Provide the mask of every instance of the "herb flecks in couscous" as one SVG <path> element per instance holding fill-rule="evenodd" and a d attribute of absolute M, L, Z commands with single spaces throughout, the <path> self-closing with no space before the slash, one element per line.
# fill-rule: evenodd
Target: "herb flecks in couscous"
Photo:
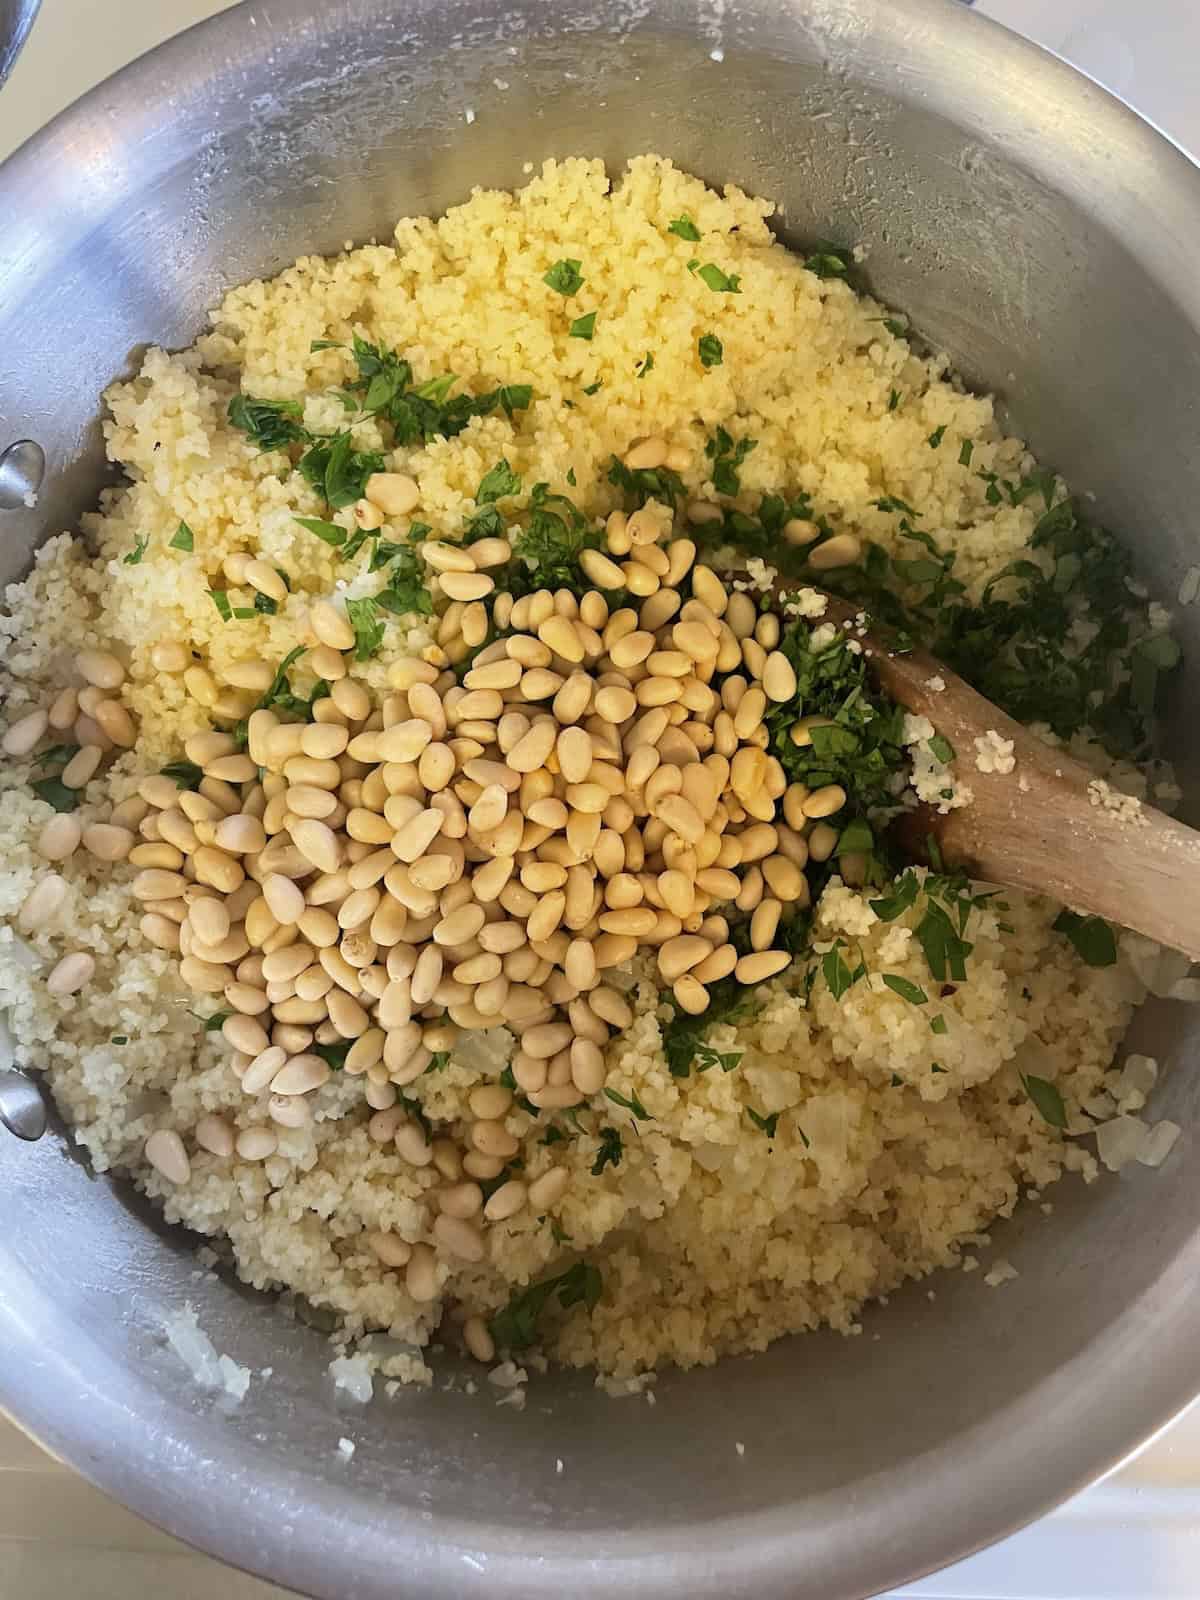
<path fill-rule="evenodd" d="M 849 258 L 830 245 L 800 260 L 773 241 L 767 205 L 641 158 L 614 188 L 597 162 L 552 163 L 518 195 L 479 192 L 441 220 L 403 220 L 394 239 L 232 291 L 193 350 L 148 353 L 137 377 L 109 391 L 108 451 L 130 476 L 75 539 L 50 539 L 0 619 L 7 705 L 0 1000 L 98 1168 L 128 1171 L 172 1219 L 230 1240 L 240 1275 L 330 1309 L 350 1336 L 374 1328 L 421 1347 L 450 1311 L 479 1359 L 539 1342 L 557 1359 L 625 1376 L 662 1362 L 704 1363 L 822 1323 L 851 1332 L 864 1302 L 944 1265 L 1030 1187 L 1097 1165 L 1081 1143 L 1141 986 L 1121 935 L 1043 902 L 908 868 L 890 856 L 885 825 L 914 795 L 966 804 L 975 759 L 1001 771 L 1004 751 L 957 752 L 875 691 L 857 634 L 822 621 L 824 586 L 928 644 L 1006 708 L 1093 760 L 1107 792 L 1143 791 L 1156 684 L 1177 655 L 1160 617 L 1131 591 L 1119 553 L 937 358 L 919 354 L 903 321 L 848 286 Z M 427 1380 L 418 1355 L 384 1369 Z"/>

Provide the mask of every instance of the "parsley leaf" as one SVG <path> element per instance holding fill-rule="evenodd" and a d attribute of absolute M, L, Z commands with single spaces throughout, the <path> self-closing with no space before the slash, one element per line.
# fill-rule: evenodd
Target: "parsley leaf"
<path fill-rule="evenodd" d="M 842 957 L 840 947 L 836 946 L 822 956 L 821 967 L 822 974 L 833 998 L 838 1001 L 867 971 L 861 962 L 853 973 Z"/>
<path fill-rule="evenodd" d="M 938 427 L 928 436 L 927 443 L 931 449 L 939 448 L 943 440 L 946 430 L 946 425 L 943 424 Z"/>
<path fill-rule="evenodd" d="M 886 973 L 881 976 L 883 983 L 891 990 L 911 1004 L 920 1005 L 927 1003 L 928 997 L 924 990 L 901 975 Z"/>
<path fill-rule="evenodd" d="M 713 262 L 695 267 L 695 273 L 711 291 L 735 294 L 740 294 L 740 274 L 727 274 Z"/>
<path fill-rule="evenodd" d="M 614 1103 L 628 1110 L 635 1119 L 652 1120 L 635 1092 L 627 1097 L 610 1088 L 605 1088 L 604 1092 L 606 1097 Z"/>
<path fill-rule="evenodd" d="M 681 216 L 671 221 L 668 226 L 668 232 L 690 242 L 698 242 L 702 236 L 700 231 L 690 216 L 683 213 Z"/>
<path fill-rule="evenodd" d="M 544 276 L 542 281 L 549 287 L 565 297 L 569 297 L 577 293 L 585 280 L 581 272 L 581 261 L 573 258 L 563 258 L 556 262 Z"/>
<path fill-rule="evenodd" d="M 966 981 L 965 959 L 974 946 L 964 941 L 954 927 L 945 909 L 933 899 L 928 899 L 925 915 L 916 928 L 916 936 L 921 945 L 931 972 L 936 981 L 944 984 L 948 976 L 956 981 Z"/>
<path fill-rule="evenodd" d="M 592 311 L 572 321 L 569 328 L 569 336 L 589 341 L 593 339 L 597 315 L 597 311 Z"/>
<path fill-rule="evenodd" d="M 956 752 L 952 744 L 943 735 L 935 735 L 927 741 L 927 747 L 936 760 L 943 765 L 949 764 L 955 757 Z"/>
<path fill-rule="evenodd" d="M 620 1164 L 623 1154 L 623 1143 L 620 1132 L 616 1128 L 606 1127 L 600 1131 L 600 1144 L 591 1171 L 591 1175 L 598 1176 L 610 1165 L 615 1168 Z"/>
<path fill-rule="evenodd" d="M 747 457 L 757 446 L 758 440 L 744 437 L 736 442 L 724 427 L 718 426 L 715 435 L 706 443 L 706 454 L 712 462 L 712 480 L 718 493 L 734 497 L 740 492 L 741 484 L 738 470 Z"/>
<path fill-rule="evenodd" d="M 528 1348 L 536 1339 L 538 1322 L 545 1308 L 555 1299 L 563 1310 L 582 1303 L 590 1312 L 598 1302 L 602 1289 L 602 1279 L 596 1267 L 581 1261 L 557 1276 L 543 1280 L 513 1295 L 505 1307 L 490 1320 L 490 1330 L 497 1346 L 512 1351 Z"/>
<path fill-rule="evenodd" d="M 756 1127 L 766 1134 L 768 1139 L 773 1139 L 776 1135 L 780 1112 L 775 1112 L 768 1115 L 761 1114 L 749 1107 L 745 1107 L 747 1114 Z"/>
<path fill-rule="evenodd" d="M 696 1046 L 695 1057 L 698 1072 L 702 1073 L 714 1067 L 718 1067 L 725 1073 L 732 1071 L 739 1065 L 744 1053 L 740 1051 L 721 1053 L 709 1045 L 702 1043 Z"/>
<path fill-rule="evenodd" d="M 121 558 L 124 565 L 136 565 L 141 564 L 149 545 L 149 535 L 144 538 L 135 536 L 135 547 Z"/>
<path fill-rule="evenodd" d="M 820 278 L 844 278 L 849 274 L 850 266 L 846 253 L 840 247 L 821 241 L 804 262 L 804 267 Z"/>
<path fill-rule="evenodd" d="M 1084 917 L 1064 909 L 1052 925 L 1053 930 L 1065 934 L 1083 961 L 1090 966 L 1103 967 L 1115 964 L 1117 957 L 1116 940 L 1111 926 L 1103 919 L 1097 916 Z"/>
<path fill-rule="evenodd" d="M 318 440 L 301 458 L 298 467 L 303 477 L 323 494 L 331 510 L 341 509 L 363 498 L 367 481 L 372 475 L 385 469 L 384 455 L 374 452 L 360 452 L 353 448 L 350 432 L 344 432 L 327 439 Z"/>
<path fill-rule="evenodd" d="M 501 458 L 488 472 L 481 481 L 475 495 L 476 503 L 481 506 L 492 503 L 503 497 L 519 495 L 523 484 L 521 478 L 511 470 L 507 459 Z"/>
<path fill-rule="evenodd" d="M 971 464 L 973 452 L 973 441 L 969 439 L 963 439 L 960 448 L 958 459 L 959 465 L 966 467 Z"/>
<path fill-rule="evenodd" d="M 698 341 L 698 353 L 702 366 L 707 369 L 718 366 L 723 365 L 723 346 L 721 340 L 713 334 L 703 334 Z"/>
<path fill-rule="evenodd" d="M 327 1063 L 333 1071 L 339 1071 L 344 1069 L 346 1059 L 353 1044 L 354 1040 L 339 1040 L 325 1045 L 317 1044 L 313 1046 L 313 1051 Z"/>
<path fill-rule="evenodd" d="M 222 589 L 209 589 L 209 596 L 223 621 L 227 622 L 233 618 L 233 610 L 226 591 Z"/>
<path fill-rule="evenodd" d="M 30 786 L 34 793 L 59 813 L 70 812 L 76 809 L 81 797 L 81 792 L 68 787 L 57 777 L 49 777 L 32 782 Z"/>
<path fill-rule="evenodd" d="M 940 1014 L 931 1019 L 930 1024 L 931 1031 L 936 1035 L 945 1035 L 948 1031 L 948 1025 L 944 1015 Z"/>
<path fill-rule="evenodd" d="M 645 377 L 648 372 L 652 370 L 655 364 L 654 355 L 648 351 L 637 365 L 637 376 L 639 380 Z"/>
<path fill-rule="evenodd" d="M 50 766 L 65 767 L 77 752 L 79 748 L 78 744 L 65 743 L 52 746 L 38 753 L 31 762 L 34 766 L 44 768 Z"/>
<path fill-rule="evenodd" d="M 1060 1092 L 1056 1085 L 1042 1078 L 1029 1074 L 1021 1074 L 1021 1081 L 1026 1094 L 1047 1123 L 1059 1129 L 1065 1129 L 1067 1124 L 1066 1110 Z"/>
<path fill-rule="evenodd" d="M 597 381 L 585 387 L 582 391 L 584 395 L 591 396 L 598 392 L 603 386 L 602 381 Z"/>
<path fill-rule="evenodd" d="M 196 789 L 203 778 L 203 770 L 197 764 L 183 760 L 166 764 L 161 771 L 163 775 L 172 779 L 180 790 Z"/>
<path fill-rule="evenodd" d="M 198 1013 L 191 1013 L 202 1021 L 203 1029 L 205 1033 L 220 1031 L 225 1023 L 234 1013 L 230 1010 L 222 1010 L 201 1018 Z"/>
<path fill-rule="evenodd" d="M 321 519 L 294 517 L 297 522 L 308 531 L 314 534 L 329 546 L 336 547 L 343 545 L 347 539 L 346 531 L 341 526 Z"/>
<path fill-rule="evenodd" d="M 194 534 L 186 522 L 180 521 L 177 531 L 169 543 L 169 548 L 173 548 L 190 553 L 194 551 Z"/>
<path fill-rule="evenodd" d="M 880 920 L 886 922 L 894 920 L 905 910 L 914 905 L 920 887 L 915 873 L 910 870 L 904 873 L 893 886 L 890 895 L 869 901 L 870 907 Z"/>
<path fill-rule="evenodd" d="M 308 436 L 300 421 L 303 413 L 301 405 L 293 401 L 275 401 L 251 397 L 239 393 L 230 400 L 227 410 L 228 419 L 233 426 L 246 434 L 261 451 L 274 451 L 284 449 L 290 444 L 306 440 Z"/>
<path fill-rule="evenodd" d="M 354 629 L 356 640 L 355 659 L 360 662 L 369 659 L 377 650 L 385 634 L 385 624 L 377 619 L 376 601 L 368 596 L 360 599 L 346 599 L 345 604 L 346 614 Z"/>

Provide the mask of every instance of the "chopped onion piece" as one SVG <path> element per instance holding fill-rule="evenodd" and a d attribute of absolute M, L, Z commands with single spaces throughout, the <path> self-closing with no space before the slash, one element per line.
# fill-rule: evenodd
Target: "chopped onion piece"
<path fill-rule="evenodd" d="M 1181 1133 L 1180 1125 L 1168 1120 L 1161 1120 L 1151 1128 L 1137 1157 L 1141 1164 L 1154 1168 L 1161 1166 Z"/>
<path fill-rule="evenodd" d="M 1098 1157 L 1108 1170 L 1117 1172 L 1130 1162 L 1138 1159 L 1149 1130 L 1147 1124 L 1132 1116 L 1120 1116 L 1096 1128 Z"/>

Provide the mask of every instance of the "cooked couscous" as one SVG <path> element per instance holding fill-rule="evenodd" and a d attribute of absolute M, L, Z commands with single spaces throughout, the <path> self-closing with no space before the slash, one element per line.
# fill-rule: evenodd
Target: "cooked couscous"
<path fill-rule="evenodd" d="M 961 754 L 872 689 L 860 628 L 830 621 L 822 588 L 923 629 L 937 652 L 1015 714 L 1094 762 L 1106 795 L 1167 793 L 1148 741 L 1155 677 L 1175 659 L 1164 612 L 1141 601 L 1110 544 L 1083 528 L 1065 491 L 890 311 L 849 285 L 849 259 L 826 247 L 805 260 L 774 241 L 769 205 L 644 157 L 613 185 L 598 161 L 552 162 L 518 194 L 480 192 L 439 220 L 402 220 L 394 238 L 233 290 L 191 350 L 148 352 L 136 377 L 108 391 L 107 450 L 127 475 L 77 536 L 51 537 L 0 618 L 6 725 L 0 895 L 0 1006 L 97 1168 L 125 1173 L 174 1219 L 229 1243 L 241 1278 L 333 1310 L 344 1335 L 384 1329 L 408 1349 L 387 1370 L 424 1378 L 420 1351 L 442 1324 L 483 1361 L 540 1343 L 552 1358 L 620 1377 L 749 1350 L 822 1323 L 852 1333 L 863 1304 L 910 1278 L 968 1261 L 989 1225 L 1067 1171 L 1098 1172 L 1085 1134 L 1142 1106 L 1113 1059 L 1154 967 L 1146 944 L 1037 900 L 906 867 L 889 854 L 887 819 L 911 804 L 968 805 L 973 772 L 1019 773 L 998 735 Z"/>

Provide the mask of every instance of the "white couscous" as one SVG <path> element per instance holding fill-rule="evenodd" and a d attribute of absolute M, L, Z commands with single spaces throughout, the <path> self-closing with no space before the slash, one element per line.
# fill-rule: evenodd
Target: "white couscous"
<path fill-rule="evenodd" d="M 404 219 L 394 238 L 233 290 L 191 350 L 148 352 L 136 376 L 108 391 L 107 451 L 127 476 L 76 535 L 49 538 L 0 615 L 5 760 L 0 845 L 0 997 L 22 1060 L 39 1068 L 95 1168 L 123 1173 L 175 1220 L 222 1244 L 248 1284 L 291 1291 L 336 1314 L 340 1339 L 385 1330 L 392 1375 L 427 1381 L 421 1350 L 440 1327 L 484 1362 L 531 1348 L 615 1378 L 714 1360 L 823 1323 L 850 1334 L 864 1303 L 937 1268 L 974 1266 L 988 1225 L 1071 1170 L 1095 1178 L 1099 1151 L 1162 1160 L 1173 1131 L 1139 1121 L 1154 1064 L 1115 1055 L 1145 990 L 1184 993 L 1187 969 L 1140 940 L 1041 901 L 905 866 L 891 855 L 886 822 L 904 807 L 970 805 L 971 772 L 1012 769 L 1003 740 L 960 753 L 874 691 L 857 635 L 823 620 L 828 587 L 922 639 L 1011 713 L 1093 762 L 1108 794 L 1171 799 L 1150 743 L 1155 681 L 1176 659 L 1165 616 L 1130 584 L 1115 546 L 1083 526 L 1073 500 L 894 313 L 854 289 L 844 253 L 790 254 L 769 232 L 770 205 L 643 157 L 613 184 L 598 161 L 551 162 L 517 194 L 479 192 L 440 220 Z"/>

